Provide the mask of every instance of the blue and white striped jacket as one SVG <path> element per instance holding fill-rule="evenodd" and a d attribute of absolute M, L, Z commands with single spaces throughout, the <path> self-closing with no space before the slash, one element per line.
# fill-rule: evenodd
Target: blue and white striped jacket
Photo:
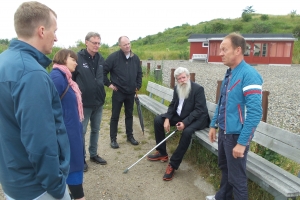
<path fill-rule="evenodd" d="M 254 135 L 255 130 L 261 119 L 262 115 L 262 88 L 263 80 L 261 76 L 256 69 L 251 66 L 244 61 L 242 61 L 237 67 L 233 69 L 231 74 L 229 77 L 229 81 L 226 93 L 225 124 L 225 130 L 224 130 L 226 134 L 240 134 L 239 138 L 237 142 L 240 144 L 245 146 L 249 144 Z M 219 102 L 216 108 L 215 114 L 210 124 L 210 127 L 218 127 L 217 116 L 219 114 L 219 110 L 220 98 Z M 221 87 L 224 87 L 224 80 Z"/>

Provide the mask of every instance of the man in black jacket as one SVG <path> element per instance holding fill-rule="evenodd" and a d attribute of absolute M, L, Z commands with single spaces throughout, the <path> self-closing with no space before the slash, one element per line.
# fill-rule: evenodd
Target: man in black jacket
<path fill-rule="evenodd" d="M 163 180 L 167 181 L 172 180 L 174 173 L 179 167 L 184 155 L 188 148 L 193 133 L 198 130 L 208 127 L 210 120 L 207 109 L 204 88 L 198 84 L 190 81 L 189 71 L 185 68 L 179 66 L 174 72 L 175 79 L 177 80 L 177 85 L 174 90 L 173 97 L 166 113 L 155 117 L 154 123 L 156 142 L 158 144 L 165 139 L 165 131 L 170 132 L 170 126 L 176 126 L 178 131 L 183 131 L 179 143 L 175 151 L 170 159 L 170 163 L 167 167 Z M 168 155 L 166 149 L 166 141 L 156 148 L 156 153 L 147 157 L 151 161 L 168 161 Z"/>
<path fill-rule="evenodd" d="M 108 163 L 97 154 L 98 142 L 100 127 L 102 116 L 103 106 L 105 99 L 106 94 L 105 93 L 103 81 L 103 71 L 104 59 L 98 51 L 100 47 L 101 39 L 100 34 L 95 32 L 89 32 L 85 38 L 86 49 L 82 49 L 82 50 L 78 52 L 78 58 L 77 62 L 78 64 L 74 73 L 73 74 L 73 79 L 78 85 L 82 93 L 82 98 L 84 115 L 83 128 L 83 135 L 84 147 L 85 145 L 85 135 L 89 121 L 90 121 L 91 132 L 90 135 L 90 142 L 89 146 L 90 160 L 95 163 L 103 165 Z M 84 167 L 84 171 L 87 171 L 88 166 L 84 160 L 85 164 Z"/>
<path fill-rule="evenodd" d="M 117 133 L 119 117 L 120 113 L 123 103 L 125 108 L 125 120 L 127 139 L 130 143 L 134 145 L 138 145 L 138 142 L 134 139 L 133 134 L 133 114 L 134 99 L 135 91 L 139 90 L 141 86 L 142 82 L 142 71 L 139 57 L 132 52 L 129 38 L 126 36 L 121 36 L 118 41 L 119 46 L 120 50 L 113 53 L 106 59 L 104 66 L 104 84 L 108 87 L 113 90 L 112 101 L 112 114 L 110 123 L 110 127 L 111 147 L 115 149 L 119 147 L 117 140 Z M 110 73 L 110 80 L 108 79 L 107 74 Z"/>

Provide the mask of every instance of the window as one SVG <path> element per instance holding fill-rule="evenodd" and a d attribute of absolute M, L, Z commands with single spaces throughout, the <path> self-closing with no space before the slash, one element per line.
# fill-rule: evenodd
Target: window
<path fill-rule="evenodd" d="M 210 47 L 209 52 L 211 56 L 219 56 L 220 52 L 220 43 L 211 43 Z"/>
<path fill-rule="evenodd" d="M 207 42 L 203 42 L 202 45 L 202 47 L 208 47 L 209 45 L 209 43 Z"/>
<path fill-rule="evenodd" d="M 291 43 L 289 42 L 283 43 L 285 42 L 277 42 L 279 43 L 274 42 L 272 43 L 270 43 L 270 57 L 290 57 L 291 51 Z"/>
<path fill-rule="evenodd" d="M 263 43 L 262 52 L 262 57 L 267 57 L 268 53 L 267 55 L 268 51 L 267 53 L 268 49 L 268 44 L 267 43 Z"/>
<path fill-rule="evenodd" d="M 249 56 L 250 54 L 251 45 L 247 43 L 246 42 L 246 47 L 245 51 L 244 56 Z"/>

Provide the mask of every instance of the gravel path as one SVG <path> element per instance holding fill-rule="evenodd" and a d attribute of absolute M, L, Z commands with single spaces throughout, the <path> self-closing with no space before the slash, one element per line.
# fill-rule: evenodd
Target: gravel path
<path fill-rule="evenodd" d="M 263 90 L 266 90 L 270 92 L 269 99 L 269 106 L 267 118 L 267 123 L 290 131 L 297 134 L 300 134 L 300 94 L 299 90 L 300 80 L 300 65 L 282 66 L 256 65 L 258 66 L 254 66 L 260 73 L 264 79 Z M 195 73 L 195 81 L 204 87 L 206 95 L 207 101 L 215 102 L 217 84 L 217 80 L 222 80 L 226 71 L 227 67 L 222 64 L 214 64 L 198 62 L 193 62 L 176 60 L 170 61 L 153 61 L 143 60 L 143 66 L 145 66 L 149 63 L 152 72 L 157 65 L 161 65 L 163 76 L 163 83 L 169 86 L 170 84 L 170 78 L 171 68 L 175 68 L 180 66 L 188 68 L 191 73 Z"/>

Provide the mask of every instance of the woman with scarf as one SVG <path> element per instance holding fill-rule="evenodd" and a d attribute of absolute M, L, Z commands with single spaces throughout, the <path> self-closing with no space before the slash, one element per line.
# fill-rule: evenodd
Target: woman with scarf
<path fill-rule="evenodd" d="M 64 121 L 67 131 L 69 139 L 70 145 L 71 154 L 69 175 L 66 181 L 68 186 L 71 193 L 72 198 L 81 200 L 85 200 L 84 195 L 82 183 L 83 183 L 84 154 L 82 133 L 83 129 L 81 123 L 83 119 L 83 112 L 81 94 L 77 83 L 72 80 L 72 73 L 75 69 L 77 65 L 77 57 L 76 53 L 71 50 L 67 49 L 62 49 L 56 53 L 53 59 L 53 69 L 50 74 L 50 76 L 53 81 L 60 96 L 63 112 Z"/>

